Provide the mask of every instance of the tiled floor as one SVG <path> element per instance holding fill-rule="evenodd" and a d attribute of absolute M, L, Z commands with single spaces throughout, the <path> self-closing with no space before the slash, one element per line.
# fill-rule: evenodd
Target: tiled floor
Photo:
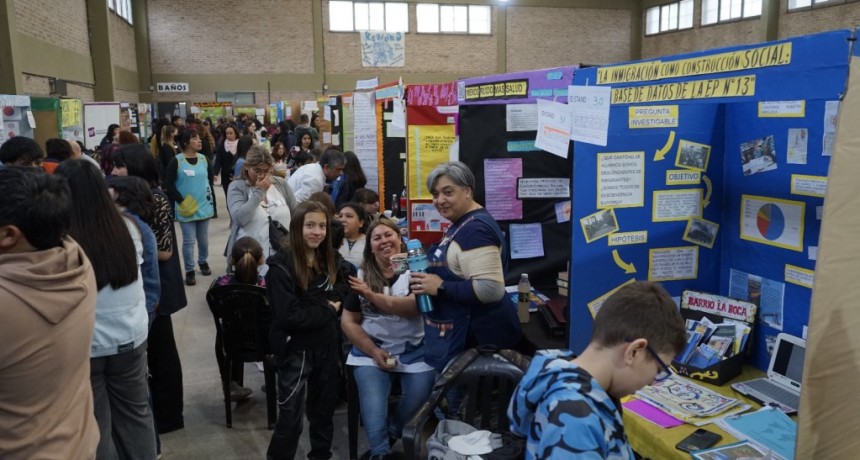
<path fill-rule="evenodd" d="M 263 459 L 272 433 L 266 427 L 265 396 L 260 389 L 264 382 L 262 374 L 252 362 L 245 367 L 245 386 L 254 390 L 249 400 L 233 407 L 233 429 L 226 428 L 217 364 L 214 355 L 214 324 L 204 296 L 212 278 L 200 275 L 198 270 L 196 286 L 186 288 L 190 305 L 173 316 L 174 332 L 183 367 L 185 428 L 161 437 L 163 459 Z M 225 272 L 226 260 L 222 255 L 229 235 L 229 219 L 224 208 L 221 188 L 217 187 L 219 203 L 219 218 L 210 221 L 210 263 L 214 277 Z M 348 459 L 346 410 L 344 405 L 335 415 L 334 423 L 335 429 L 333 449 L 334 459 Z M 296 459 L 303 459 L 309 446 L 306 426 Z M 359 454 L 368 449 L 362 431 L 359 436 Z M 401 448 L 398 442 L 394 449 Z"/>

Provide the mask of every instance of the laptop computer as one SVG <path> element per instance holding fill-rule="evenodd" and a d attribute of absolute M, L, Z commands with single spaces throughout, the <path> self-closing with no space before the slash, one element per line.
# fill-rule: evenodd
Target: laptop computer
<path fill-rule="evenodd" d="M 767 377 L 732 384 L 732 388 L 738 392 L 764 405 L 774 406 L 790 415 L 798 412 L 801 382 L 806 345 L 805 340 L 781 332 L 777 337 L 767 372 Z"/>

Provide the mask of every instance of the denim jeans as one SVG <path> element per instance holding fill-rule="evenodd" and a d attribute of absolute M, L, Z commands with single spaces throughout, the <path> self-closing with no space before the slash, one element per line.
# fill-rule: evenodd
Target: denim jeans
<path fill-rule="evenodd" d="M 361 416 L 372 455 L 390 454 L 389 438 L 396 439 L 401 437 L 403 427 L 430 395 L 437 373 L 433 370 L 417 373 L 397 373 L 384 371 L 374 366 L 358 366 L 353 370 L 358 390 Z M 395 414 L 391 417 L 388 416 L 388 401 L 392 385 L 396 379 L 400 381 L 402 395 Z"/>
<path fill-rule="evenodd" d="M 289 349 L 277 371 L 278 381 L 278 397 L 279 415 L 267 452 L 267 460 L 291 460 L 295 458 L 303 423 L 302 416 L 305 411 L 309 424 L 309 434 L 311 450 L 307 454 L 307 458 L 313 460 L 325 460 L 332 457 L 331 448 L 333 437 L 333 416 L 337 398 L 339 356 L 337 342 L 305 348 Z"/>
<path fill-rule="evenodd" d="M 105 357 L 91 358 L 91 382 L 94 400 L 94 412 L 101 435 L 96 454 L 97 459 L 126 459 L 130 458 L 153 459 L 156 455 L 156 436 L 153 418 L 149 403 L 149 396 L 146 375 L 146 354 L 147 346 L 145 342 L 133 350 Z"/>
<path fill-rule="evenodd" d="M 197 261 L 199 264 L 206 263 L 208 258 L 208 231 L 209 219 L 187 222 L 179 222 L 182 235 L 182 251 L 184 268 L 187 273 L 195 270 L 194 255 L 195 238 L 199 246 L 199 252 Z"/>

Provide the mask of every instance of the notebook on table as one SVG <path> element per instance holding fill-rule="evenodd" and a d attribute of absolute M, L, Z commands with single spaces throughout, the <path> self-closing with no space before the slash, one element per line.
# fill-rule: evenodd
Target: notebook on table
<path fill-rule="evenodd" d="M 781 332 L 777 337 L 767 372 L 767 377 L 732 384 L 732 388 L 738 392 L 764 405 L 775 406 L 787 414 L 794 414 L 798 411 L 801 386 L 801 382 L 806 345 L 805 340 Z"/>

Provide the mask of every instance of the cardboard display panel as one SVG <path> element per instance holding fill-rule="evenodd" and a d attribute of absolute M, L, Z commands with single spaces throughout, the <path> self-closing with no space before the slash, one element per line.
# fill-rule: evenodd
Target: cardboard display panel
<path fill-rule="evenodd" d="M 759 307 L 750 363 L 765 369 L 778 332 L 801 336 L 808 321 L 822 206 L 840 96 L 845 89 L 850 31 L 837 31 L 767 43 L 727 48 L 580 70 L 575 74 L 574 85 L 605 87 L 610 99 L 607 146 L 575 142 L 573 215 L 574 225 L 570 275 L 571 297 L 571 350 L 581 352 L 589 341 L 594 314 L 614 289 L 637 278 L 660 281 L 674 297 L 689 288 L 754 302 Z"/>

